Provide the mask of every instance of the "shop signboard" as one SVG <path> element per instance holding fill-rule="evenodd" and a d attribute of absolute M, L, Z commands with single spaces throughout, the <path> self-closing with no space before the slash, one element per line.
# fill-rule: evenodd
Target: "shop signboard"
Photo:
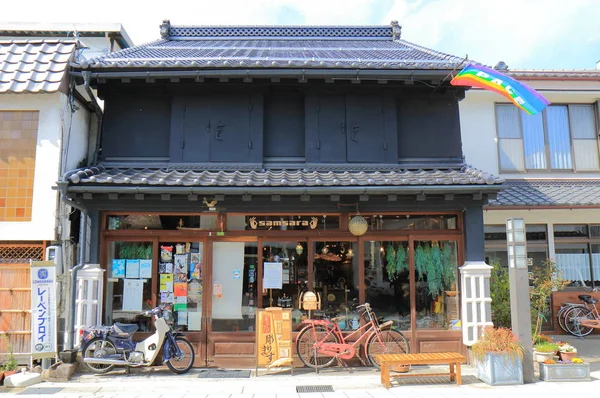
<path fill-rule="evenodd" d="M 292 365 L 292 309 L 285 309 L 278 307 L 268 307 L 270 308 L 256 310 L 256 335 L 257 347 L 256 351 L 257 355 L 257 367 L 266 367 L 288 365 Z"/>
<path fill-rule="evenodd" d="M 31 275 L 31 312 L 32 326 L 31 351 L 33 359 L 48 358 L 52 358 L 56 356 L 57 351 L 56 318 L 57 314 L 56 303 L 56 267 L 54 261 L 32 261 L 30 269 Z"/>

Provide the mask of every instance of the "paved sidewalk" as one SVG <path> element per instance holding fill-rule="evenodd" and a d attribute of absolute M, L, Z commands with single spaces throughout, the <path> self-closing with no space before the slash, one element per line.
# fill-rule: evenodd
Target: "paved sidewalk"
<path fill-rule="evenodd" d="M 174 375 L 165 367 L 158 367 L 133 369 L 129 375 L 125 370 L 117 370 L 105 375 L 97 375 L 88 373 L 78 374 L 68 383 L 43 383 L 24 389 L 8 389 L 0 386 L 0 395 L 6 396 L 17 395 L 48 397 L 129 397 L 152 398 L 156 397 L 175 398 L 185 397 L 196 398 L 369 398 L 389 397 L 416 398 L 422 397 L 441 398 L 506 398 L 512 395 L 516 397 L 576 396 L 581 393 L 590 393 L 600 389 L 600 335 L 587 337 L 583 340 L 567 336 L 559 336 L 577 347 L 581 357 L 591 364 L 592 382 L 553 383 L 541 382 L 516 386 L 488 386 L 475 378 L 475 367 L 467 365 L 462 366 L 463 385 L 457 386 L 449 381 L 449 377 L 409 378 L 393 382 L 389 391 L 381 386 L 379 372 L 370 368 L 329 368 L 316 373 L 307 369 L 296 369 L 293 377 L 288 370 L 272 371 L 259 370 L 258 378 L 253 369 L 244 371 L 235 378 L 221 378 L 207 377 L 207 369 L 193 369 L 186 375 Z M 330 392 L 298 393 L 297 386 L 311 386 L 330 387 Z M 426 367 L 415 367 L 411 372 L 432 372 Z M 438 371 L 447 371 L 447 367 L 431 367 Z M 215 373 L 229 373 L 233 371 L 217 371 Z"/>

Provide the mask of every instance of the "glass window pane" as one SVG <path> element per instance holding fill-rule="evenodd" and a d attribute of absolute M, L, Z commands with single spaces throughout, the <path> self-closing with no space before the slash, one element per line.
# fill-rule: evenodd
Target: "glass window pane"
<path fill-rule="evenodd" d="M 506 231 L 506 227 L 503 225 L 484 225 L 484 237 L 485 241 L 501 241 L 506 242 L 507 236 Z"/>
<path fill-rule="evenodd" d="M 554 232 L 554 237 L 557 238 L 569 237 L 580 238 L 588 238 L 588 229 L 587 225 L 564 225 L 556 224 L 553 226 Z"/>
<path fill-rule="evenodd" d="M 217 229 L 217 214 L 187 215 L 171 215 L 149 214 L 136 214 L 134 215 L 125 215 L 119 216 L 111 215 L 107 216 L 107 225 L 109 230 L 180 230 L 191 229 L 212 230 Z"/>
<path fill-rule="evenodd" d="M 161 242 L 159 246 L 160 256 L 159 260 L 158 299 L 159 303 L 166 306 L 165 317 L 172 326 L 184 330 L 201 330 L 203 278 L 203 242 Z"/>
<path fill-rule="evenodd" d="M 578 243 L 574 244 L 562 243 L 557 243 L 555 248 L 556 256 L 556 264 L 561 277 L 571 282 L 570 286 L 591 286 L 590 259 L 588 252 L 588 247 L 587 243 Z"/>
<path fill-rule="evenodd" d="M 425 229 L 429 230 L 450 229 L 457 229 L 457 215 L 412 215 L 408 214 L 400 215 L 371 215 L 361 214 L 367 221 L 371 230 L 406 230 Z M 355 215 L 351 214 L 347 216 L 349 220 Z"/>
<path fill-rule="evenodd" d="M 594 280 L 594 286 L 597 287 L 600 285 L 600 244 L 593 244 L 591 245 L 592 251 L 592 278 L 590 278 Z"/>
<path fill-rule="evenodd" d="M 519 109 L 512 105 L 504 104 L 498 104 L 496 107 L 496 112 L 498 135 L 499 138 L 521 138 L 521 131 Z"/>
<path fill-rule="evenodd" d="M 534 225 L 526 224 L 526 238 L 527 242 L 536 241 L 547 241 L 547 225 Z"/>
<path fill-rule="evenodd" d="M 282 289 L 264 289 L 262 297 L 262 307 L 276 307 L 289 308 L 293 309 L 292 314 L 292 324 L 293 330 L 298 330 L 302 327 L 301 320 L 307 316 L 307 312 L 303 311 L 299 307 L 299 299 L 300 293 L 306 289 L 308 283 L 307 242 L 263 242 L 263 268 L 265 263 L 279 263 L 282 271 Z"/>
<path fill-rule="evenodd" d="M 117 322 L 133 324 L 138 324 L 140 331 L 151 331 L 151 318 L 139 315 L 144 310 L 150 309 L 152 305 L 151 288 L 153 281 L 153 247 L 152 242 L 109 242 L 108 249 L 106 300 L 106 324 Z M 141 289 L 136 289 L 141 282 Z"/>
<path fill-rule="evenodd" d="M 213 283 L 212 306 L 212 331 L 254 331 L 255 313 L 257 305 L 256 283 L 258 256 L 256 242 L 214 242 L 213 247 Z"/>
<path fill-rule="evenodd" d="M 569 105 L 569 119 L 570 117 L 572 131 L 571 131 L 573 139 L 596 139 L 596 131 L 594 109 L 593 105 Z"/>
<path fill-rule="evenodd" d="M 379 318 L 384 318 L 385 322 L 392 319 L 399 330 L 411 330 L 410 311 L 410 291 L 408 247 L 408 242 L 372 241 L 364 242 L 365 265 L 366 302 L 370 303 L 373 310 Z"/>
<path fill-rule="evenodd" d="M 536 115 L 522 115 L 523 133 L 523 139 L 525 158 L 525 165 L 527 169 L 547 169 L 543 121 L 542 114 Z"/>
<path fill-rule="evenodd" d="M 552 169 L 568 169 L 572 168 L 570 139 L 568 113 L 566 106 L 558 106 L 548 106 L 546 110 L 548 137 L 548 144 L 550 152 L 550 164 Z"/>
<path fill-rule="evenodd" d="M 575 166 L 578 171 L 595 171 L 600 170 L 598 156 L 598 142 L 594 139 L 577 139 L 573 141 L 573 145 L 575 160 Z"/>
<path fill-rule="evenodd" d="M 524 169 L 523 144 L 521 139 L 499 139 L 499 144 L 500 168 L 504 171 L 523 171 Z"/>
<path fill-rule="evenodd" d="M 322 302 L 321 311 L 314 311 L 315 316 L 321 315 L 327 317 L 346 316 L 345 323 L 339 323 L 343 330 L 354 330 L 358 325 L 358 314 L 354 306 L 358 303 L 358 292 L 359 276 L 356 243 L 348 242 L 315 242 L 314 247 L 313 269 L 314 275 L 314 291 L 320 294 Z"/>
<path fill-rule="evenodd" d="M 457 291 L 457 246 L 455 241 L 415 241 L 414 253 L 416 294 L 415 299 L 417 322 L 417 328 L 452 329 L 460 317 L 459 310 L 459 300 Z"/>

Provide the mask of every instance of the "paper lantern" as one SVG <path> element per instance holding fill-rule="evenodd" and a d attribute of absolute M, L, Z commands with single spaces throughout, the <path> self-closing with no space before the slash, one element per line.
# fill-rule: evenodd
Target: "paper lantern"
<path fill-rule="evenodd" d="M 365 218 L 364 218 L 358 214 L 357 214 L 350 220 L 348 226 L 351 233 L 355 236 L 361 236 L 365 234 L 368 229 L 368 224 Z"/>
<path fill-rule="evenodd" d="M 299 242 L 295 249 L 297 254 L 300 256 L 303 252 L 304 248 L 303 247 Z"/>

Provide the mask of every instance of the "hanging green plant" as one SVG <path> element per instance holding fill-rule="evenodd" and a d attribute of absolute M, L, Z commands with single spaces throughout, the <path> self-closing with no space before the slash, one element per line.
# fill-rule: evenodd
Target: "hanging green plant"
<path fill-rule="evenodd" d="M 415 265 L 415 269 L 418 280 L 423 280 L 423 275 L 425 267 L 426 261 L 426 256 L 425 251 L 420 242 L 419 244 L 415 251 L 414 259 Z"/>
<path fill-rule="evenodd" d="M 409 267 L 409 266 L 406 260 L 406 251 L 402 243 L 400 243 L 396 252 L 396 271 L 397 273 L 401 273 L 403 271 L 408 271 Z"/>
<path fill-rule="evenodd" d="M 444 289 L 448 290 L 452 289 L 452 286 L 456 280 L 456 268 L 455 263 L 453 260 L 453 255 L 454 251 L 452 242 L 445 242 L 443 246 L 442 253 L 443 273 L 443 277 Z"/>
<path fill-rule="evenodd" d="M 427 282 L 429 290 L 429 294 L 433 297 L 437 297 L 442 293 L 443 289 L 443 282 L 442 280 L 443 272 L 442 255 L 439 246 L 438 242 L 434 242 L 429 250 L 430 257 L 429 255 L 430 260 L 427 264 L 426 270 L 427 272 Z"/>
<path fill-rule="evenodd" d="M 397 276 L 396 271 L 396 252 L 395 252 L 392 244 L 388 244 L 386 248 L 386 269 L 389 281 L 393 281 L 395 280 Z"/>

